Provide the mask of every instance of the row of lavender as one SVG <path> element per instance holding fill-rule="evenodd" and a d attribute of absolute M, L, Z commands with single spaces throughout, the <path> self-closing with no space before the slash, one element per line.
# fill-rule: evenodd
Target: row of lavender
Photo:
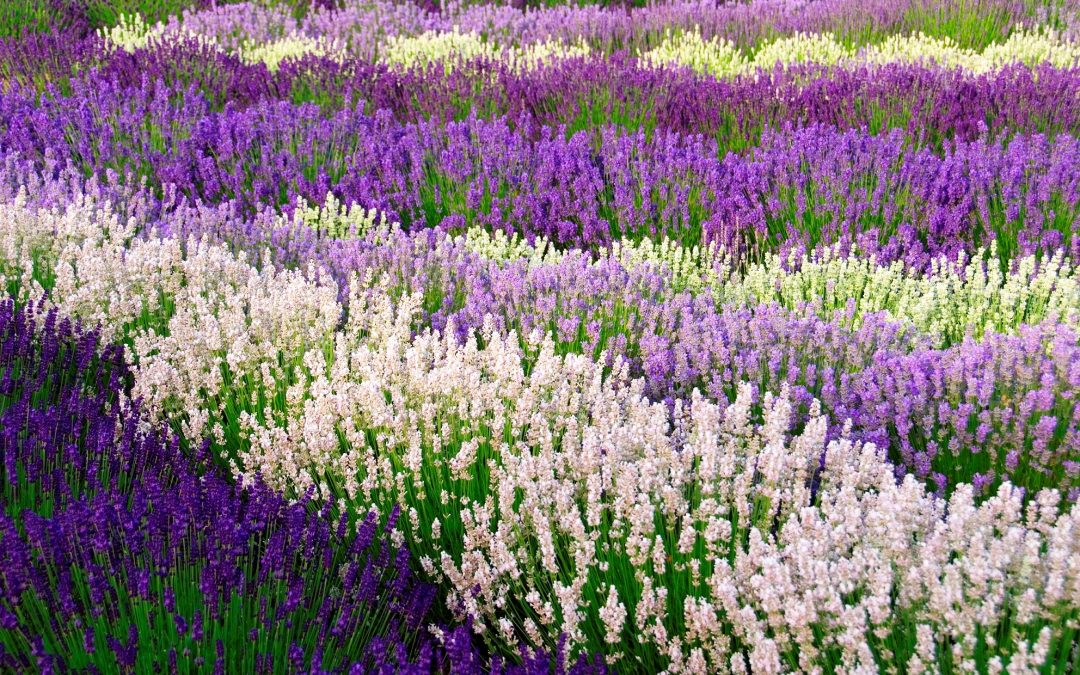
<path fill-rule="evenodd" d="M 431 2 L 399 3 L 382 0 L 313 0 L 247 1 L 221 0 L 118 0 L 117 5 L 130 7 L 135 16 L 113 17 L 112 24 L 129 25 L 132 19 L 159 22 L 166 31 L 195 33 L 231 47 L 245 42 L 268 43 L 287 38 L 323 40 L 343 44 L 356 55 L 370 59 L 393 37 L 455 31 L 475 33 L 494 40 L 534 43 L 550 40 L 583 41 L 607 51 L 652 44 L 671 31 L 698 31 L 708 38 L 719 37 L 749 46 L 771 37 L 801 33 L 833 33 L 855 41 L 874 41 L 893 34 L 922 32 L 950 37 L 966 45 L 983 45 L 1008 35 L 1018 23 L 1042 23 L 1072 32 L 1077 18 L 1071 5 L 1057 0 L 932 0 L 928 2 L 877 0 L 856 3 L 849 0 L 763 0 L 753 3 L 718 3 L 696 0 L 649 4 L 626 11 L 633 3 L 588 4 L 552 3 L 542 11 L 521 11 L 534 2 L 497 3 Z M 91 20 L 93 2 L 67 3 L 54 0 L 19 0 L 16 5 L 37 5 L 37 14 L 48 13 L 55 25 L 72 28 L 75 34 L 84 34 L 102 22 Z M 161 16 L 160 8 L 171 6 L 177 10 L 173 16 Z M 6 30 L 4 35 L 19 34 L 24 31 Z"/>
<path fill-rule="evenodd" d="M 923 63 L 852 67 L 788 66 L 727 80 L 643 64 L 625 54 L 574 57 L 523 70 L 490 59 L 408 68 L 306 54 L 268 68 L 187 37 L 126 51 L 50 36 L 5 45 L 0 131 L 0 281 L 14 302 L 4 308 L 5 532 L 13 572 L 3 572 L 3 655 L 9 668 L 145 667 L 171 659 L 232 669 L 501 669 L 506 659 L 543 671 L 603 662 L 625 671 L 877 669 L 1063 671 L 1075 666 L 1080 585 L 1080 403 L 1080 277 L 1075 222 L 1080 207 L 1075 68 L 1016 65 L 980 75 Z M 506 17 L 507 36 L 571 15 L 477 7 L 426 17 L 434 23 L 470 13 Z M 674 8 L 649 8 L 625 20 L 646 35 Z M 731 9 L 694 5 L 695 18 L 716 35 Z M 257 26 L 263 11 L 245 5 L 220 14 Z M 1026 9 L 987 2 L 981 21 Z M 892 1 L 880 11 L 911 20 L 913 6 Z M 847 22 L 844 2 L 813 9 Z"/>
<path fill-rule="evenodd" d="M 34 95 L 10 94 L 0 98 L 7 122 L 0 130 L 0 148 L 40 162 L 70 164 L 89 174 L 115 173 L 131 184 L 143 180 L 183 198 L 210 203 L 233 200 L 249 214 L 261 207 L 289 207 L 299 198 L 318 204 L 331 192 L 343 201 L 385 211 L 408 227 L 439 227 L 457 231 L 476 226 L 593 249 L 620 238 L 665 237 L 688 246 L 713 244 L 752 257 L 778 250 L 839 244 L 924 269 L 936 258 L 997 243 L 1004 256 L 1078 251 L 1072 228 L 1080 205 L 1080 187 L 1072 170 L 1080 159 L 1075 135 L 1014 133 L 1010 138 L 949 142 L 942 152 L 919 146 L 898 128 L 877 135 L 816 124 L 765 130 L 746 153 L 722 155 L 714 139 L 664 130 L 628 132 L 607 124 L 573 134 L 523 117 L 401 124 L 385 111 L 370 115 L 349 109 L 332 113 L 307 103 L 261 102 L 214 112 L 198 93 L 153 85 L 125 88 L 95 80 L 69 97 L 38 99 Z"/>
<path fill-rule="evenodd" d="M 524 71 L 491 57 L 449 69 L 439 62 L 396 68 L 381 62 L 343 61 L 306 52 L 271 69 L 265 62 L 249 62 L 188 36 L 126 51 L 114 49 L 99 37 L 76 39 L 56 34 L 4 42 L 0 69 L 5 91 L 17 90 L 24 98 L 48 92 L 71 96 L 73 70 L 86 91 L 114 81 L 124 88 L 161 81 L 178 94 L 193 86 L 208 106 L 218 112 L 226 102 L 245 106 L 256 101 L 312 102 L 327 110 L 366 108 L 365 112 L 390 109 L 400 121 L 460 119 L 469 115 L 519 117 L 525 114 L 546 125 L 567 124 L 574 132 L 601 124 L 651 131 L 656 128 L 715 136 L 723 151 L 740 151 L 755 143 L 764 127 L 818 123 L 877 131 L 888 128 L 901 128 L 916 142 L 940 148 L 946 141 L 1024 133 L 1076 132 L 1075 70 L 1019 63 L 978 74 L 904 61 L 838 68 L 816 63 L 782 63 L 767 71 L 720 80 L 695 74 L 691 69 L 650 67 L 625 53 L 583 55 L 551 60 Z"/>

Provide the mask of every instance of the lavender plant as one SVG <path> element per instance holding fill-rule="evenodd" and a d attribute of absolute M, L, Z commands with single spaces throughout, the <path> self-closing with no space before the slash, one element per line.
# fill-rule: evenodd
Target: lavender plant
<path fill-rule="evenodd" d="M 76 2 L 65 2 L 61 0 L 13 0 L 0 7 L 0 38 L 20 37 L 57 29 L 84 34 L 90 30 L 90 24 Z"/>

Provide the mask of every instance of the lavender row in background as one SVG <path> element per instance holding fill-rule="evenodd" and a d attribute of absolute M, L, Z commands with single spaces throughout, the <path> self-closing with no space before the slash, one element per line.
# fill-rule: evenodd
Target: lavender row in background
<path fill-rule="evenodd" d="M 0 75 L 40 91 L 57 87 L 64 93 L 144 86 L 159 80 L 180 91 L 194 85 L 212 109 L 267 100 L 311 101 L 330 111 L 362 104 L 368 112 L 387 108 L 401 121 L 446 120 L 468 116 L 527 115 L 544 124 L 567 124 L 573 129 L 594 128 L 606 122 L 628 128 L 661 129 L 714 135 L 724 150 L 739 150 L 756 143 L 763 129 L 792 124 L 828 124 L 845 128 L 902 129 L 911 142 L 939 147 L 950 139 L 972 140 L 984 134 L 994 137 L 1016 133 L 1080 133 L 1080 103 L 1071 93 L 1080 87 L 1080 71 L 1016 66 L 986 76 L 913 65 L 832 69 L 813 66 L 779 67 L 763 77 L 742 77 L 726 82 L 680 70 L 660 70 L 644 67 L 628 56 L 562 60 L 530 72 L 516 72 L 505 64 L 480 62 L 448 73 L 438 66 L 402 72 L 359 62 L 345 63 L 313 57 L 287 61 L 275 72 L 189 41 L 129 52 L 105 52 L 96 41 L 70 41 L 51 35 L 0 44 Z M 80 83 L 69 82 L 76 69 Z"/>
<path fill-rule="evenodd" d="M 399 124 L 385 111 L 372 116 L 346 110 L 328 115 L 317 106 L 265 102 L 215 113 L 200 95 L 148 84 L 136 90 L 99 85 L 94 88 L 80 86 L 75 97 L 39 102 L 16 93 L 0 97 L 0 150 L 42 162 L 69 162 L 89 174 L 117 173 L 212 204 L 234 199 L 249 213 L 261 205 L 286 206 L 299 197 L 319 204 L 331 190 L 343 201 L 386 211 L 408 227 L 484 228 L 544 237 L 560 245 L 597 248 L 617 238 L 666 237 L 686 244 L 713 243 L 752 258 L 769 251 L 837 243 L 920 268 L 940 256 L 952 257 L 995 241 L 1004 257 L 1061 250 L 1076 258 L 1080 241 L 1072 236 L 1080 204 L 1080 145 L 1074 136 L 1016 135 L 1009 140 L 948 143 L 942 157 L 929 149 L 912 149 L 900 130 L 878 135 L 820 126 L 765 131 L 756 148 L 724 157 L 712 138 L 667 132 L 627 133 L 611 125 L 576 134 L 524 118 Z"/>
<path fill-rule="evenodd" d="M 1018 23 L 1058 17 L 1054 2 L 1041 7 L 1018 0 L 858 0 L 757 0 L 752 3 L 720 3 L 709 0 L 680 1 L 633 8 L 592 4 L 555 6 L 523 10 L 510 4 L 446 2 L 440 11 L 427 11 L 418 4 L 363 0 L 344 0 L 337 9 L 317 8 L 299 21 L 288 8 L 243 3 L 187 13 L 171 22 L 231 46 L 243 41 L 268 42 L 294 33 L 345 43 L 354 55 L 373 58 L 388 36 L 455 30 L 479 33 L 492 40 L 526 43 L 555 39 L 570 42 L 582 40 L 607 51 L 655 44 L 669 31 L 699 29 L 705 37 L 720 36 L 745 46 L 773 36 L 801 32 L 833 32 L 852 40 L 871 40 L 891 33 L 948 31 L 951 37 L 966 45 L 980 45 L 1006 32 Z"/>

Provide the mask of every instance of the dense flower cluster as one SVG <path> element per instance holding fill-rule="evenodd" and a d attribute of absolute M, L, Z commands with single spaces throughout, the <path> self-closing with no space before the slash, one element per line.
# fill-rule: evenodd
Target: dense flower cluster
<path fill-rule="evenodd" d="M 164 13 L 92 5 L 65 32 L 4 31 L 0 65 L 0 670 L 169 670 L 359 672 L 962 672 L 1070 673 L 1080 666 L 1080 207 L 1080 19 L 1061 3 L 1014 0 L 762 0 L 736 4 L 682 1 L 627 8 L 347 0 L 172 3 Z"/>

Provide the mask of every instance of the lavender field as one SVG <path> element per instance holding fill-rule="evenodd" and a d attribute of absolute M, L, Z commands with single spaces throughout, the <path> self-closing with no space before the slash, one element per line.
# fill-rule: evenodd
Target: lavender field
<path fill-rule="evenodd" d="M 550 0 L 4 0 L 0 18 L 0 673 L 1080 673 L 1080 5 L 1071 0 L 684 0 L 589 4 Z"/>

